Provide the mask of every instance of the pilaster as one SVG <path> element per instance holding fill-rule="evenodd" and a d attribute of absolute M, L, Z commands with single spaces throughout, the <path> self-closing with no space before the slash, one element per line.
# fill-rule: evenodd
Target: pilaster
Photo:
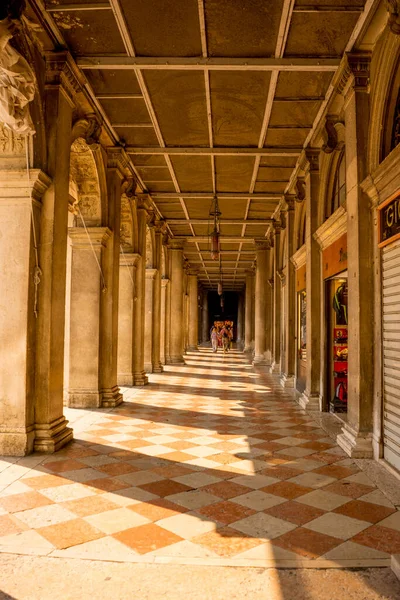
<path fill-rule="evenodd" d="M 137 300 L 136 277 L 136 270 L 140 259 L 140 255 L 136 253 L 121 252 L 120 257 L 119 298 L 118 323 L 118 385 L 123 386 L 134 386 L 133 354 L 135 323 L 135 304 Z"/>
<path fill-rule="evenodd" d="M 248 353 L 252 353 L 252 331 L 253 309 L 252 305 L 253 301 L 254 275 L 254 270 L 247 270 L 246 273 L 245 303 L 245 343 L 244 352 Z"/>
<path fill-rule="evenodd" d="M 286 271 L 286 281 L 284 289 L 286 313 L 285 344 L 284 362 L 282 367 L 281 386 L 294 389 L 295 383 L 296 337 L 296 275 L 295 266 L 290 259 L 294 252 L 294 233 L 295 207 L 296 195 L 286 194 L 285 199 L 287 210 L 285 211 L 286 233 L 285 239 L 287 260 Z"/>
<path fill-rule="evenodd" d="M 280 240 L 282 225 L 280 221 L 275 221 L 273 224 L 274 248 L 273 259 L 273 276 L 274 280 L 273 299 L 273 312 L 272 335 L 272 362 L 270 370 L 271 373 L 280 373 L 281 369 L 281 304 L 282 288 L 279 274 L 281 267 L 281 244 Z"/>
<path fill-rule="evenodd" d="M 188 271 L 188 292 L 189 296 L 188 301 L 188 351 L 198 351 L 198 277 L 198 270 L 191 268 Z"/>
<path fill-rule="evenodd" d="M 256 265 L 255 288 L 255 353 L 253 361 L 253 365 L 262 366 L 267 366 L 270 364 L 266 360 L 265 354 L 266 350 L 266 304 L 268 280 L 267 274 L 268 266 L 268 252 L 270 249 L 270 244 L 269 240 L 255 240 L 256 252 Z"/>
<path fill-rule="evenodd" d="M 144 325 L 145 329 L 144 352 L 144 368 L 146 373 L 153 373 L 153 368 L 152 354 L 153 350 L 153 335 L 154 313 L 154 287 L 157 269 L 151 268 L 145 268 L 145 323 Z"/>
<path fill-rule="evenodd" d="M 167 353 L 166 348 L 166 342 L 167 338 L 166 333 L 167 311 L 167 291 L 169 284 L 169 279 L 165 278 L 161 278 L 161 317 L 160 340 L 160 360 L 162 365 L 166 365 L 166 357 Z"/>
<path fill-rule="evenodd" d="M 183 267 L 183 246 L 181 241 L 175 241 L 171 240 L 169 244 L 169 250 L 171 257 L 171 278 L 170 317 L 171 321 L 170 338 L 170 353 L 169 362 L 172 364 L 180 364 L 184 363 L 183 354 L 183 339 L 184 319 L 183 292 L 184 294 L 183 281 L 184 274 Z"/>

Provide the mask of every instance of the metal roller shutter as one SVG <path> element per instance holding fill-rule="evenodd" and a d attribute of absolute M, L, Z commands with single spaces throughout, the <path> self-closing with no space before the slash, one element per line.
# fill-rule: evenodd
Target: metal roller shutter
<path fill-rule="evenodd" d="M 384 393 L 384 419 L 383 423 L 384 445 L 384 458 L 400 471 L 400 240 L 383 248 L 382 258 L 383 314 L 383 371 Z"/>

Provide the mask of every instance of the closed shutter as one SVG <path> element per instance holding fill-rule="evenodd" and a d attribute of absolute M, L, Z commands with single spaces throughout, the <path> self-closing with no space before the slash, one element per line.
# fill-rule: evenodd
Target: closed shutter
<path fill-rule="evenodd" d="M 400 240 L 383 248 L 382 259 L 383 297 L 383 369 L 384 391 L 384 420 L 383 424 L 384 436 L 384 458 L 400 471 Z"/>

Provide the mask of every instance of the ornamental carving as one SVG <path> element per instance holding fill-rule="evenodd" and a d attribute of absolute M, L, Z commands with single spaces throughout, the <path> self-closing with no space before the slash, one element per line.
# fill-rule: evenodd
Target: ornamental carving
<path fill-rule="evenodd" d="M 14 156 L 18 155 L 19 156 L 25 154 L 25 139 L 23 135 L 14 133 L 13 131 L 0 123 L 0 154 L 4 156 L 10 155 Z"/>
<path fill-rule="evenodd" d="M 92 153 L 85 141 L 81 138 L 77 138 L 71 146 L 70 173 L 70 190 L 73 190 L 73 195 L 75 199 L 75 206 L 78 205 L 83 218 L 91 225 L 101 223 L 101 213 L 100 190 L 96 164 Z"/>
<path fill-rule="evenodd" d="M 124 193 L 121 197 L 121 217 L 120 238 L 121 244 L 128 246 L 132 246 L 133 230 L 132 215 L 130 201 Z"/>
<path fill-rule="evenodd" d="M 296 186 L 295 184 L 296 190 L 296 194 L 295 198 L 296 202 L 301 203 L 304 201 L 306 194 L 305 180 L 298 178 L 296 181 Z"/>
<path fill-rule="evenodd" d="M 388 24 L 391 31 L 395 34 L 400 35 L 400 0 L 386 0 L 386 7 L 389 14 Z"/>
<path fill-rule="evenodd" d="M 335 127 L 335 122 L 331 119 L 326 119 L 325 124 L 325 130 L 327 139 L 325 143 L 322 147 L 323 152 L 326 154 L 331 154 L 336 148 L 338 144 L 338 136 L 337 131 Z"/>
<path fill-rule="evenodd" d="M 361 53 L 350 53 L 347 55 L 349 67 L 354 77 L 354 89 L 357 91 L 369 92 L 370 74 L 370 69 L 371 55 L 368 53 Z"/>

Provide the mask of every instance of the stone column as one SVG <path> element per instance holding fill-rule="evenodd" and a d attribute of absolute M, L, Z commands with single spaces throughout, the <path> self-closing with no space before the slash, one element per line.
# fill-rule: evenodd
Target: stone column
<path fill-rule="evenodd" d="M 271 373 L 280 373 L 281 369 L 281 312 L 282 288 L 280 275 L 281 265 L 281 222 L 273 222 L 274 238 L 273 269 L 274 288 L 273 289 L 273 310 L 272 333 L 272 341 L 273 345 L 272 352 L 272 356 Z"/>
<path fill-rule="evenodd" d="M 184 318 L 183 301 L 184 297 L 183 282 L 184 271 L 183 268 L 183 247 L 181 243 L 171 241 L 169 245 L 169 251 L 171 255 L 171 286 L 170 309 L 171 328 L 170 333 L 170 354 L 169 361 L 171 364 L 180 363 L 184 363 L 182 354 L 183 350 L 183 340 Z"/>
<path fill-rule="evenodd" d="M 348 63 L 352 73 L 345 99 L 345 111 L 346 129 L 345 136 L 346 162 L 348 266 L 348 349 L 349 353 L 348 366 L 348 419 L 343 429 L 343 433 L 337 437 L 338 444 L 352 457 L 361 458 L 369 458 L 373 456 L 372 445 L 374 373 L 372 367 L 374 363 L 374 304 L 373 259 L 374 255 L 372 215 L 369 198 L 359 185 L 367 175 L 367 164 L 368 134 L 370 114 L 369 99 L 369 83 L 370 53 L 348 54 Z"/>
<path fill-rule="evenodd" d="M 266 300 L 268 281 L 268 252 L 270 248 L 270 241 L 262 240 L 255 240 L 256 250 L 256 265 L 255 288 L 255 354 L 253 362 L 254 365 L 264 366 L 268 364 L 265 359 L 266 343 Z"/>
<path fill-rule="evenodd" d="M 306 337 L 307 351 L 306 374 L 306 388 L 299 401 L 300 405 L 304 408 L 315 411 L 320 410 L 321 400 L 320 376 L 321 368 L 321 288 L 320 284 L 321 278 L 321 258 L 319 244 L 314 238 L 314 234 L 318 227 L 318 212 L 320 181 L 319 170 L 319 163 L 320 149 L 307 148 L 305 152 L 307 163 L 305 167 L 306 199 L 306 271 L 307 275 L 306 284 L 306 320 L 307 328 Z"/>
<path fill-rule="evenodd" d="M 203 292 L 203 299 L 202 322 L 202 344 L 208 343 L 210 338 L 209 331 L 209 320 L 208 297 L 208 293 L 205 289 Z"/>
<path fill-rule="evenodd" d="M 237 326 L 237 332 L 236 341 L 239 347 L 240 346 L 241 346 L 243 342 L 243 296 L 241 292 L 238 296 L 238 305 Z"/>
<path fill-rule="evenodd" d="M 128 165 L 127 159 L 123 149 L 110 147 L 107 151 L 107 207 L 106 222 L 112 232 L 112 236 L 104 253 L 102 265 L 106 289 L 101 295 L 101 309 L 100 313 L 101 323 L 100 350 L 101 367 L 100 371 L 102 400 L 102 407 L 115 407 L 123 401 L 117 382 L 118 360 L 118 318 L 120 254 L 120 227 L 122 184 L 125 177 L 125 170 Z"/>
<path fill-rule="evenodd" d="M 153 354 L 153 330 L 154 318 L 153 314 L 154 308 L 154 282 L 157 270 L 152 268 L 145 268 L 145 320 L 144 327 L 145 331 L 144 344 L 144 368 L 146 373 L 153 373 L 153 368 L 152 356 Z"/>
<path fill-rule="evenodd" d="M 282 369 L 281 385 L 284 387 L 293 388 L 295 383 L 296 338 L 296 275 L 295 266 L 291 260 L 294 250 L 294 244 L 295 196 L 287 194 L 285 198 L 287 209 L 285 213 L 286 229 L 286 235 L 285 239 L 287 260 L 286 271 L 286 284 L 284 289 L 286 312 L 285 349 L 284 363 Z"/>
<path fill-rule="evenodd" d="M 80 227 L 69 228 L 72 249 L 71 263 L 70 315 L 69 340 L 69 380 L 67 399 L 67 406 L 75 408 L 99 408 L 102 404 L 102 394 L 100 388 L 100 358 L 99 354 L 100 342 L 100 314 L 101 296 L 104 292 L 103 283 L 93 251 L 97 257 L 97 261 L 102 265 L 102 255 L 112 234 L 107 227 L 91 227 L 86 230 Z"/>
<path fill-rule="evenodd" d="M 135 322 L 134 318 L 135 312 L 134 305 L 137 300 L 136 283 L 136 269 L 140 258 L 139 254 L 125 252 L 120 254 L 119 300 L 118 323 L 118 385 L 125 386 L 134 386 L 133 357 L 133 353 Z"/>
<path fill-rule="evenodd" d="M 160 360 L 162 365 L 166 365 L 166 334 L 167 312 L 167 292 L 169 281 L 169 279 L 162 278 L 161 281 L 161 318 L 160 341 Z"/>
<path fill-rule="evenodd" d="M 198 281 L 197 270 L 191 268 L 188 272 L 188 292 L 189 296 L 188 301 L 188 351 L 198 351 Z"/>
<path fill-rule="evenodd" d="M 39 227 L 42 195 L 51 183 L 50 179 L 42 171 L 31 169 L 28 182 L 26 169 L 1 171 L 0 176 L 0 221 L 1 225 L 0 248 L 0 271 L 1 275 L 0 298 L 0 345 L 3 350 L 0 363 L 0 455 L 13 456 L 23 456 L 33 451 L 35 432 L 34 402 L 35 386 L 35 339 L 37 320 L 35 316 L 36 305 L 35 292 L 39 293 L 40 284 L 35 288 L 35 255 L 31 211 L 33 207 L 36 237 L 39 242 Z"/>
<path fill-rule="evenodd" d="M 40 229 L 39 263 L 42 272 L 41 281 L 38 291 L 38 309 L 36 345 L 35 394 L 35 435 L 34 450 L 49 453 L 55 452 L 72 439 L 72 433 L 63 414 L 64 342 L 65 312 L 66 269 L 69 179 L 72 113 L 74 106 L 74 98 L 79 89 L 77 69 L 67 52 L 45 54 L 45 90 L 47 157 L 47 172 L 53 181 L 43 196 Z"/>
<path fill-rule="evenodd" d="M 148 382 L 144 367 L 145 320 L 145 282 L 146 260 L 146 226 L 148 218 L 148 211 L 150 208 L 150 204 L 146 195 L 139 195 L 137 205 L 138 246 L 138 252 L 140 256 L 137 267 L 136 276 L 136 293 L 137 299 L 134 304 L 135 318 L 135 326 L 133 344 L 134 386 L 146 385 Z"/>
<path fill-rule="evenodd" d="M 244 352 L 252 352 L 252 329 L 253 313 L 252 315 L 253 307 L 253 288 L 254 274 L 253 270 L 246 270 L 246 279 L 245 302 L 245 343 Z"/>
<path fill-rule="evenodd" d="M 160 358 L 161 352 L 161 267 L 162 245 L 162 241 L 165 228 L 165 223 L 162 221 L 156 221 L 154 226 L 155 228 L 154 265 L 156 272 L 154 277 L 153 290 L 153 302 L 152 347 L 152 372 L 159 373 L 163 371 Z"/>

